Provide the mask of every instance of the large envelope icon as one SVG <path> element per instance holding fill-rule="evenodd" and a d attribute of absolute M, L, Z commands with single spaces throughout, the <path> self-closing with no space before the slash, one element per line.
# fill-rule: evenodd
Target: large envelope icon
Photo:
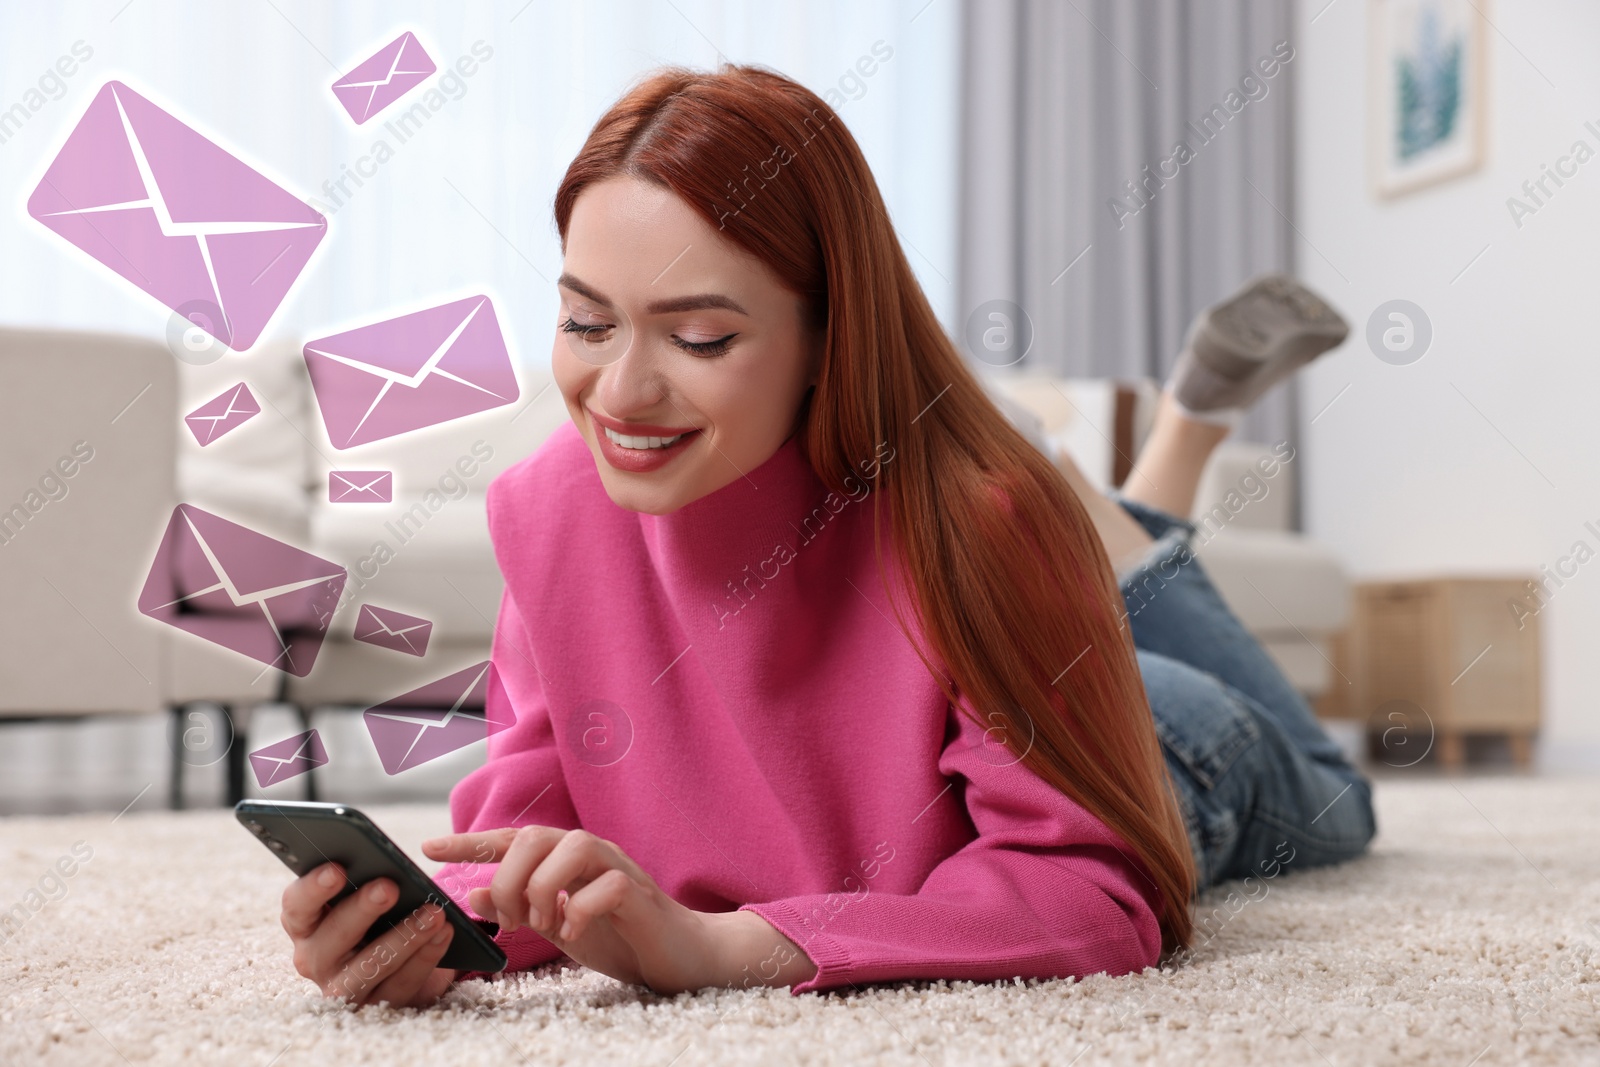
<path fill-rule="evenodd" d="M 302 678 L 311 670 L 348 577 L 343 567 L 188 504 L 179 504 L 174 510 L 137 604 L 140 613 Z"/>
<path fill-rule="evenodd" d="M 437 68 L 413 33 L 407 31 L 347 74 L 332 86 L 334 93 L 354 121 L 359 125 L 378 113 L 435 72 Z"/>
<path fill-rule="evenodd" d="M 464 747 L 514 725 L 507 700 L 498 700 L 498 708 L 489 708 L 487 697 L 490 687 L 501 686 L 491 661 L 486 661 L 365 710 L 364 720 L 387 774 L 394 775 Z"/>
<path fill-rule="evenodd" d="M 253 345 L 326 232 L 327 220 L 306 204 L 120 82 L 110 81 L 98 92 L 28 201 L 29 214 L 230 348 L 241 351 Z"/>
<path fill-rule="evenodd" d="M 369 604 L 362 604 L 353 633 L 354 640 L 420 657 L 425 655 L 433 626 L 430 621 L 391 609 L 382 608 Z"/>
<path fill-rule="evenodd" d="M 335 448 L 350 448 L 515 402 L 520 391 L 490 298 L 479 295 L 310 342 L 304 346 L 304 356 L 329 438 Z"/>
<path fill-rule="evenodd" d="M 250 753 L 249 759 L 261 788 L 308 772 L 329 762 L 326 750 L 317 731 L 314 729 Z"/>

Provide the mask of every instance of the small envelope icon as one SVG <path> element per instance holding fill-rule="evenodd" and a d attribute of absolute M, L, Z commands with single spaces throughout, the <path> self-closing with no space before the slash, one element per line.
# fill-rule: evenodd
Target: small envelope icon
<path fill-rule="evenodd" d="M 509 703 L 502 698 L 497 709 L 488 709 L 487 696 L 491 686 L 498 688 L 501 684 L 491 661 L 485 661 L 365 710 L 363 718 L 387 774 L 394 775 L 464 747 L 511 726 Z M 491 711 L 498 717 L 490 720 Z"/>
<path fill-rule="evenodd" d="M 356 124 L 361 125 L 435 72 L 437 68 L 412 32 L 407 31 L 332 85 L 334 93 Z"/>
<path fill-rule="evenodd" d="M 202 448 L 260 412 L 261 408 L 246 384 L 241 382 L 185 417 L 185 422 Z"/>
<path fill-rule="evenodd" d="M 363 604 L 360 609 L 353 634 L 354 640 L 420 657 L 425 654 L 432 628 L 432 622 L 397 611 Z"/>
<path fill-rule="evenodd" d="M 520 391 L 490 298 L 479 295 L 306 343 L 303 354 L 330 441 L 335 448 L 346 449 L 515 402 Z"/>
<path fill-rule="evenodd" d="M 312 669 L 348 575 L 343 567 L 188 504 L 179 504 L 173 511 L 137 605 L 140 613 L 302 678 Z"/>
<path fill-rule="evenodd" d="M 254 344 L 326 232 L 327 221 L 320 213 L 120 82 L 110 80 L 96 95 L 27 202 L 30 215 L 228 347 L 242 351 Z"/>
<path fill-rule="evenodd" d="M 391 471 L 331 471 L 329 475 L 328 500 L 332 503 L 387 503 L 393 501 L 393 476 Z"/>
<path fill-rule="evenodd" d="M 275 783 L 306 773 L 329 762 L 325 748 L 317 731 L 314 729 L 250 753 L 249 758 L 260 786 L 264 788 Z"/>

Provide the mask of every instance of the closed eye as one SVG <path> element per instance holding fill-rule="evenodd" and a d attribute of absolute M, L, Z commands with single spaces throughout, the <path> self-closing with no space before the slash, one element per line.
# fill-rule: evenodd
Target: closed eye
<path fill-rule="evenodd" d="M 736 332 L 711 342 L 689 342 L 675 336 L 671 339 L 673 344 L 696 355 L 710 358 L 719 357 L 725 355 L 733 338 L 737 336 Z"/>
<path fill-rule="evenodd" d="M 560 328 L 563 332 L 583 334 L 586 339 L 591 339 L 596 332 L 603 332 L 613 327 L 605 324 L 578 324 L 570 316 L 560 324 Z"/>
<path fill-rule="evenodd" d="M 674 335 L 670 338 L 674 345 L 697 356 L 708 358 L 715 358 L 726 354 L 733 339 L 739 335 L 733 333 L 713 341 L 705 342 L 690 342 Z M 580 324 L 569 316 L 559 325 L 562 332 L 583 334 L 584 340 L 598 342 L 604 340 L 603 334 L 614 328 L 608 324 L 599 323 L 591 324 Z"/>

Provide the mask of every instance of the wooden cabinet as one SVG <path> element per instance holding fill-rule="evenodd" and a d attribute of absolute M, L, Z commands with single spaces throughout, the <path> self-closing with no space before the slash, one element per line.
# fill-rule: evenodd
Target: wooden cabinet
<path fill-rule="evenodd" d="M 1356 585 L 1354 612 L 1343 650 L 1351 685 L 1346 713 L 1366 718 L 1372 732 L 1387 731 L 1415 708 L 1423 722 L 1406 722 L 1406 742 L 1416 747 L 1418 729 L 1426 729 L 1442 767 L 1459 767 L 1464 759 L 1463 737 L 1470 734 L 1498 734 L 1508 737 L 1516 763 L 1529 765 L 1541 710 L 1538 600 L 1531 595 L 1527 578 L 1448 577 L 1422 580 L 1365 582 Z"/>

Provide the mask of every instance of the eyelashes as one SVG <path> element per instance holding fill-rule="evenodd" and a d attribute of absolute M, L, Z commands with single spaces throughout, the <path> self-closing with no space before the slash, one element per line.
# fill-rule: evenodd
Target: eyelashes
<path fill-rule="evenodd" d="M 738 334 L 734 333 L 710 342 L 689 342 L 675 336 L 670 338 L 672 344 L 696 356 L 707 358 L 715 358 L 726 354 L 732 341 Z M 604 324 L 579 324 L 569 316 L 560 324 L 559 329 L 564 332 L 582 334 L 585 340 L 601 341 L 605 333 L 614 327 Z"/>

